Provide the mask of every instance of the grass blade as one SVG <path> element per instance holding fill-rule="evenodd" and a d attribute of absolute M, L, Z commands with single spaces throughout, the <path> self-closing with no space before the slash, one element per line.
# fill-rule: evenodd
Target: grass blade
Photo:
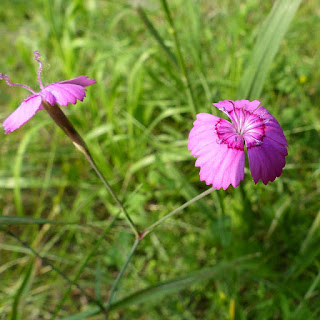
<path fill-rule="evenodd" d="M 162 38 L 152 23 L 149 19 L 144 11 L 141 7 L 138 7 L 137 11 L 139 16 L 148 29 L 152 35 L 156 40 L 159 44 L 160 46 L 167 55 L 171 62 L 178 68 L 179 68 L 179 65 L 177 60 L 175 56 L 165 44 Z"/>
<path fill-rule="evenodd" d="M 241 80 L 237 95 L 239 97 L 248 98 L 249 100 L 258 99 L 261 94 L 266 77 L 271 64 L 278 50 L 286 32 L 300 4 L 301 0 L 277 0 L 274 4 L 270 13 L 263 23 L 257 38 L 257 41 L 247 68 Z"/>
<path fill-rule="evenodd" d="M 0 215 L 0 225 L 16 225 L 35 224 L 50 224 L 69 225 L 82 225 L 78 223 L 67 222 L 64 222 L 52 220 L 37 218 L 26 217 L 10 216 L 4 215 Z"/>
<path fill-rule="evenodd" d="M 194 117 L 197 113 L 197 109 L 198 111 L 196 100 L 193 91 L 190 78 L 186 66 L 184 58 L 182 52 L 180 42 L 178 38 L 177 31 L 175 27 L 174 21 L 172 17 L 171 12 L 168 5 L 166 0 L 161 0 L 162 6 L 167 20 L 170 26 L 170 31 L 172 34 L 174 40 L 176 52 L 176 54 L 181 71 L 184 77 L 183 82 L 186 83 L 187 87 L 187 91 L 190 103 L 191 108 L 191 112 L 192 110 Z"/>
<path fill-rule="evenodd" d="M 168 294 L 172 294 L 190 286 L 196 283 L 210 279 L 220 274 L 224 274 L 228 270 L 239 271 L 246 266 L 245 262 L 252 259 L 257 258 L 260 254 L 255 254 L 246 256 L 231 262 L 224 262 L 210 268 L 200 270 L 183 277 L 161 283 L 139 291 L 132 294 L 110 305 L 110 311 L 115 310 L 138 304 L 136 303 L 148 302 L 155 299 L 158 299 Z M 99 313 L 100 309 L 96 307 L 94 307 L 86 311 L 62 318 L 61 320 L 77 320 L 86 319 Z"/>
<path fill-rule="evenodd" d="M 24 278 L 19 288 L 18 289 L 13 301 L 12 310 L 11 320 L 15 320 L 20 319 L 20 318 L 18 314 L 19 305 L 22 298 L 26 293 L 27 292 L 31 282 L 34 268 L 34 261 L 33 259 L 25 273 Z"/>
<path fill-rule="evenodd" d="M 312 226 L 311 226 L 305 239 L 302 244 L 299 252 L 303 254 L 310 243 L 311 242 L 314 235 L 317 230 L 320 226 L 320 211 L 319 211 L 316 217 L 313 222 Z"/>

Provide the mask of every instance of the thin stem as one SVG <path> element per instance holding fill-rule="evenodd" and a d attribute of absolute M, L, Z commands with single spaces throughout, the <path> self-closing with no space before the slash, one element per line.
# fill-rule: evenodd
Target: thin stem
<path fill-rule="evenodd" d="M 301 246 L 300 251 L 301 254 L 305 253 L 305 251 L 311 241 L 313 237 L 315 232 L 319 229 L 320 223 L 320 210 L 314 220 L 312 225 L 308 232 L 308 233 Z"/>
<path fill-rule="evenodd" d="M 99 301 L 92 297 L 82 289 L 79 285 L 75 283 L 70 279 L 61 271 L 52 264 L 49 262 L 47 258 L 43 257 L 36 251 L 25 242 L 9 230 L 4 229 L 0 227 L 0 230 L 4 232 L 16 240 L 26 248 L 32 252 L 35 256 L 41 260 L 43 264 L 49 266 L 65 280 L 71 285 L 69 286 L 74 286 L 90 301 L 96 304 L 101 310 L 103 312 L 106 314 L 107 311 L 103 304 Z"/>
<path fill-rule="evenodd" d="M 308 290 L 304 296 L 302 302 L 301 300 L 298 306 L 293 314 L 294 318 L 298 318 L 296 316 L 300 311 L 302 307 L 303 307 L 306 302 L 306 301 L 310 299 L 314 293 L 314 291 L 319 283 L 320 281 L 320 271 L 317 276 L 316 276 Z"/>
<path fill-rule="evenodd" d="M 252 234 L 252 233 L 254 229 L 254 223 L 253 216 L 254 218 L 254 213 L 252 209 L 252 205 L 250 200 L 248 197 L 244 188 L 244 184 L 242 183 L 240 183 L 239 188 L 241 195 L 243 203 L 243 210 L 242 215 L 246 222 L 246 223 L 248 230 L 248 234 Z"/>
<path fill-rule="evenodd" d="M 108 233 L 118 217 L 120 210 L 119 213 L 114 216 L 112 220 L 107 226 L 102 233 L 92 249 L 82 263 L 77 272 L 75 276 L 66 291 L 65 291 L 63 296 L 59 303 L 54 312 L 54 314 L 51 320 L 57 319 L 56 318 L 64 303 L 64 302 L 68 295 L 72 287 L 76 282 L 79 278 L 82 272 L 86 266 L 91 257 L 94 255 L 100 246 L 101 243 L 104 239 L 107 234 Z"/>
<path fill-rule="evenodd" d="M 155 228 L 161 224 L 166 220 L 176 214 L 183 210 L 185 208 L 209 194 L 215 189 L 211 188 L 210 188 L 199 195 L 195 197 L 181 206 L 177 208 L 150 226 L 141 233 L 140 232 L 139 238 L 136 239 L 126 260 L 119 273 L 112 286 L 109 298 L 106 305 L 106 309 L 109 310 L 112 305 L 112 299 L 113 297 L 119 282 L 123 276 L 124 273 L 132 257 L 135 252 L 138 245 L 143 238 L 150 232 Z"/>
<path fill-rule="evenodd" d="M 137 239 L 139 237 L 139 233 L 137 229 L 125 208 L 122 203 L 113 191 L 111 187 L 97 167 L 89 151 L 89 149 L 84 140 L 76 130 L 72 124 L 62 111 L 57 104 L 52 105 L 45 101 L 41 101 L 43 106 L 55 122 L 68 136 L 72 141 L 79 151 L 80 151 L 84 154 L 87 160 L 98 176 L 119 207 L 121 208 L 125 216 Z"/>
<path fill-rule="evenodd" d="M 133 245 L 129 254 L 117 277 L 114 282 L 111 289 L 109 298 L 106 305 L 106 310 L 108 311 L 110 308 L 112 301 L 113 296 L 117 288 L 119 282 L 123 276 L 124 273 L 132 257 L 136 250 L 136 249 L 142 238 L 137 238 L 133 244 Z"/>
<path fill-rule="evenodd" d="M 137 12 L 139 16 L 150 32 L 154 37 L 164 51 L 166 53 L 170 60 L 178 70 L 179 67 L 179 64 L 175 56 L 165 44 L 163 40 L 158 32 L 155 28 L 152 23 L 147 16 L 144 10 L 139 6 L 137 9 Z"/>
<path fill-rule="evenodd" d="M 139 233 L 136 227 L 122 203 L 113 191 L 111 187 L 99 170 L 94 162 L 94 161 L 90 154 L 89 153 L 85 153 L 85 156 L 87 160 L 107 189 L 117 204 L 122 210 L 125 216 L 125 217 L 133 231 L 137 239 L 139 237 Z"/>
<path fill-rule="evenodd" d="M 192 111 L 194 115 L 195 116 L 197 112 L 197 108 L 191 84 L 191 81 L 188 74 L 184 59 L 182 53 L 181 48 L 178 37 L 176 31 L 173 19 L 172 19 L 170 11 L 166 0 L 161 0 L 161 2 L 165 12 L 167 20 L 170 26 L 170 31 L 172 34 L 174 41 L 178 60 L 180 67 L 181 70 L 185 78 L 186 83 L 187 81 L 188 95 L 191 103 L 192 109 Z"/>
<path fill-rule="evenodd" d="M 147 228 L 140 234 L 140 238 L 142 239 L 143 238 L 150 232 L 165 221 L 166 220 L 171 217 L 178 213 L 190 205 L 204 197 L 209 194 L 215 189 L 211 188 L 198 195 L 189 201 L 185 203 L 168 214 Z"/>

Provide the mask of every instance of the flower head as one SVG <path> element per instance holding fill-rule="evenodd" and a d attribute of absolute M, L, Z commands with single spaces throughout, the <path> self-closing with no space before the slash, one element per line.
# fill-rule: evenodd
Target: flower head
<path fill-rule="evenodd" d="M 7 134 L 17 129 L 30 120 L 39 110 L 43 110 L 42 101 L 47 101 L 51 106 L 57 103 L 63 106 L 67 106 L 69 103 L 76 104 L 77 99 L 83 101 L 85 95 L 86 87 L 91 85 L 97 82 L 93 79 L 90 79 L 86 76 L 80 76 L 76 78 L 50 84 L 44 87 L 41 80 L 42 64 L 40 60 L 40 55 L 38 51 L 34 51 L 35 59 L 39 64 L 39 68 L 37 77 L 40 87 L 40 92 L 36 92 L 26 85 L 11 83 L 8 76 L 0 74 L 0 79 L 5 79 L 9 86 L 17 86 L 22 87 L 30 91 L 32 94 L 25 100 L 22 103 L 3 123 L 6 135 Z"/>
<path fill-rule="evenodd" d="M 288 155 L 287 150 L 287 142 L 282 129 L 278 122 L 265 108 L 261 106 L 259 101 L 238 100 L 238 101 L 225 100 L 213 104 L 230 118 L 231 122 L 225 120 L 210 114 L 204 113 L 199 113 L 189 136 L 188 148 L 193 156 L 197 158 L 195 165 L 200 168 L 200 180 L 205 181 L 207 185 L 212 184 L 213 188 L 220 189 L 220 188 L 227 189 L 231 183 L 233 187 L 237 187 L 244 178 L 245 156 L 244 149 L 245 144 L 248 155 L 250 170 L 255 184 L 261 179 L 264 184 L 275 180 L 275 178 L 280 176 L 285 165 L 285 157 Z"/>

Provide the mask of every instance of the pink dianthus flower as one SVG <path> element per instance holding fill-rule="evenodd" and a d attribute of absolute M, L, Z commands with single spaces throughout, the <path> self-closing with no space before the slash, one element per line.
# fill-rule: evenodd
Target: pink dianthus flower
<path fill-rule="evenodd" d="M 285 157 L 288 155 L 287 148 L 287 142 L 282 129 L 278 122 L 264 107 L 260 106 L 260 101 L 256 100 L 252 101 L 244 100 L 233 101 L 227 100 L 212 104 L 230 118 L 231 122 L 225 120 L 210 114 L 204 113 L 199 113 L 189 136 L 188 148 L 191 152 L 191 156 L 198 157 L 194 166 L 200 167 L 200 180 L 205 181 L 207 185 L 212 184 L 213 188 L 218 189 L 223 188 L 224 190 L 228 188 L 231 183 L 233 187 L 237 187 L 244 178 L 245 157 L 244 144 L 247 150 L 251 174 L 255 184 L 261 179 L 264 185 L 280 176 L 286 163 Z"/>
<path fill-rule="evenodd" d="M 6 135 L 7 134 L 19 128 L 31 119 L 39 110 L 43 110 L 42 101 L 45 101 L 52 105 L 52 106 L 57 103 L 63 106 L 67 106 L 68 103 L 75 104 L 77 100 L 83 101 L 85 95 L 86 87 L 96 83 L 95 79 L 90 79 L 86 76 L 80 76 L 76 78 L 50 84 L 44 87 L 41 81 L 42 64 L 40 60 L 40 55 L 38 51 L 34 51 L 35 59 L 39 64 L 39 68 L 37 76 L 41 91 L 37 93 L 28 86 L 20 84 L 11 83 L 8 76 L 0 74 L 0 79 L 5 79 L 9 86 L 17 86 L 22 87 L 30 91 L 32 95 L 22 102 L 22 103 L 3 123 Z"/>

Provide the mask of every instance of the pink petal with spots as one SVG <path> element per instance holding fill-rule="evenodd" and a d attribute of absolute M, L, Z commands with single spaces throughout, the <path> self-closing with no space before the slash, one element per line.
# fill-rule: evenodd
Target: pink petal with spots
<path fill-rule="evenodd" d="M 60 104 L 62 106 L 66 106 L 70 103 L 75 104 L 77 100 L 83 101 L 84 97 L 86 96 L 85 93 L 86 90 L 85 87 L 95 83 L 95 79 L 88 79 L 87 76 L 81 76 L 73 79 L 60 82 L 53 83 L 47 86 L 41 90 L 41 94 L 51 105 L 52 102 Z M 52 101 L 47 100 L 48 92 L 55 98 L 50 100 Z"/>
<path fill-rule="evenodd" d="M 239 185 L 240 181 L 244 179 L 244 170 L 245 160 L 244 151 L 236 148 L 231 148 L 225 143 L 220 141 L 220 139 L 216 131 L 216 125 L 219 123 L 221 127 L 226 126 L 226 127 L 231 126 L 229 122 L 209 114 L 202 113 L 197 115 L 197 119 L 194 123 L 194 126 L 189 135 L 188 149 L 191 151 L 191 155 L 197 157 L 196 166 L 200 168 L 200 180 L 205 181 L 207 185 L 212 184 L 213 188 L 220 189 L 220 188 L 227 189 L 231 183 L 235 188 Z"/>
<path fill-rule="evenodd" d="M 41 105 L 42 99 L 40 95 L 32 95 L 27 98 L 8 118 L 7 117 L 3 123 L 3 124 L 5 131 L 6 135 L 7 134 L 17 129 L 23 125 L 27 122 L 41 109 Z"/>

